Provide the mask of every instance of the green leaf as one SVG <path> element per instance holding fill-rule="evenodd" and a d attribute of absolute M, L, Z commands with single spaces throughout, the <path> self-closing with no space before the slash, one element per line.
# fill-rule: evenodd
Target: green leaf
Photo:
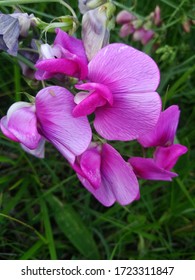
<path fill-rule="evenodd" d="M 47 200 L 49 204 L 53 211 L 53 213 L 55 220 L 59 227 L 65 235 L 80 253 L 87 259 L 99 259 L 99 254 L 95 243 L 91 234 L 88 229 L 84 224 L 79 216 L 73 208 L 73 207 L 68 204 L 61 204 L 63 203 L 56 198 L 57 197 L 50 195 L 52 196 L 47 196 Z"/>

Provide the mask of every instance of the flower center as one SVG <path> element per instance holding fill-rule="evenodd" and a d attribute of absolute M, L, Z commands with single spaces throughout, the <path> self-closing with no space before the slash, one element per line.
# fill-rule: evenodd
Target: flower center
<path fill-rule="evenodd" d="M 85 83 L 87 84 L 77 85 L 76 88 L 84 91 L 79 92 L 75 97 L 73 101 L 77 104 L 73 111 L 73 116 L 76 117 L 84 116 L 88 115 L 92 113 L 96 110 L 97 107 L 101 107 L 107 105 L 105 104 L 109 104 L 111 107 L 113 104 L 113 97 L 112 93 L 107 86 L 97 83 Z"/>

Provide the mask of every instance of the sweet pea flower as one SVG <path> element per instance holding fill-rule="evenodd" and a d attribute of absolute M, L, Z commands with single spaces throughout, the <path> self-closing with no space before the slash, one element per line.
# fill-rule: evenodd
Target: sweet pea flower
<path fill-rule="evenodd" d="M 112 146 L 108 144 L 99 145 L 95 143 L 91 143 L 91 144 L 87 150 L 77 158 L 75 162 L 72 166 L 76 172 L 79 179 L 86 189 L 94 195 L 97 200 L 105 206 L 109 207 L 110 206 L 117 202 L 122 205 L 126 205 L 131 203 L 135 200 L 139 199 L 139 187 L 137 179 L 130 166 Z"/>
<path fill-rule="evenodd" d="M 160 76 L 158 68 L 154 61 L 146 54 L 124 44 L 116 43 L 107 46 L 98 52 L 96 56 L 89 62 L 88 69 L 88 76 L 89 82 L 84 84 L 77 85 L 76 88 L 82 91 L 75 96 L 75 102 L 77 105 L 72 112 L 75 117 L 85 116 L 94 112 L 95 114 L 94 127 L 99 134 L 106 139 L 111 140 L 124 140 L 126 141 L 136 139 L 142 135 L 151 131 L 155 126 L 159 117 L 161 109 L 161 101 L 160 96 L 156 92 L 159 82 Z"/>
<path fill-rule="evenodd" d="M 161 112 L 159 119 L 155 127 L 152 131 L 147 134 L 142 135 L 138 140 L 138 141 L 143 147 L 148 148 L 146 147 L 163 146 L 169 146 L 173 144 L 179 120 L 180 112 L 179 108 L 177 105 L 173 105 L 168 108 L 165 111 Z"/>
<path fill-rule="evenodd" d="M 40 50 L 41 54 L 40 58 L 34 66 L 38 69 L 35 74 L 35 78 L 38 80 L 43 80 L 48 79 L 60 73 L 69 76 L 75 77 L 81 79 L 85 79 L 87 75 L 87 63 L 88 63 L 82 41 L 69 35 L 65 32 L 58 28 L 56 30 L 56 37 L 53 46 L 46 44 L 41 45 L 41 49 Z"/>
<path fill-rule="evenodd" d="M 36 96 L 34 104 L 23 102 L 17 102 L 12 105 L 8 111 L 6 116 L 2 118 L 0 124 L 3 134 L 10 139 L 14 141 L 19 142 L 24 150 L 36 156 L 40 157 L 44 157 L 44 141 L 45 139 L 52 143 L 70 163 L 74 164 L 75 157 L 83 153 L 87 148 L 91 140 L 91 129 L 88 121 L 86 117 L 76 118 L 72 117 L 72 111 L 74 107 L 73 95 L 67 89 L 57 86 L 50 86 L 52 87 L 47 87 L 39 91 Z"/>
<path fill-rule="evenodd" d="M 172 178 L 178 176 L 178 174 L 170 171 L 175 165 L 180 156 L 186 153 L 188 149 L 184 146 L 179 144 L 174 144 L 168 147 L 159 147 L 155 150 L 153 158 L 149 158 L 133 157 L 128 160 L 128 161 L 131 165 L 137 177 L 144 179 L 154 180 L 171 181 L 172 181 Z"/>

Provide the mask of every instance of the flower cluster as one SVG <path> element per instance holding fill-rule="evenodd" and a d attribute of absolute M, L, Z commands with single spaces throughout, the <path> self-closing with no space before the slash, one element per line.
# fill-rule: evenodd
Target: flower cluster
<path fill-rule="evenodd" d="M 151 57 L 140 51 L 122 43 L 115 43 L 109 44 L 101 49 L 88 61 L 85 49 L 82 40 L 75 38 L 57 27 L 56 35 L 53 45 L 42 44 L 40 50 L 40 56 L 35 65 L 36 69 L 35 78 L 39 80 L 46 80 L 54 77 L 57 79 L 61 76 L 70 77 L 77 81 L 73 91 L 73 86 L 69 89 L 58 85 L 48 86 L 39 91 L 32 102 L 16 102 L 9 109 L 6 116 L 2 117 L 0 124 L 1 130 L 4 135 L 13 141 L 18 142 L 25 151 L 39 158 L 44 158 L 45 142 L 52 143 L 68 161 L 76 173 L 83 186 L 90 192 L 105 206 L 110 206 L 116 202 L 122 205 L 126 205 L 140 198 L 138 178 L 157 180 L 169 180 L 177 174 L 170 171 L 180 156 L 187 152 L 187 148 L 179 144 L 173 143 L 179 119 L 179 110 L 177 106 L 172 106 L 162 112 L 160 95 L 156 92 L 160 79 L 160 75 L 158 67 Z M 153 158 L 131 157 L 128 161 L 124 160 L 117 150 L 107 143 L 107 140 L 127 141 L 136 140 L 145 148 L 156 147 Z M 95 117 L 93 123 L 94 130 L 98 133 L 100 141 L 95 141 L 89 121 L 87 117 L 93 113 Z"/>
<path fill-rule="evenodd" d="M 160 11 L 160 7 L 156 6 L 155 10 L 143 21 L 139 19 L 133 14 L 125 10 L 124 10 L 120 12 L 119 13 L 116 18 L 116 22 L 122 26 L 119 34 L 121 38 L 126 37 L 130 35 L 132 35 L 132 39 L 135 41 L 139 41 L 144 45 L 145 45 L 154 37 L 155 33 L 152 28 L 154 26 L 159 26 L 161 23 Z"/>

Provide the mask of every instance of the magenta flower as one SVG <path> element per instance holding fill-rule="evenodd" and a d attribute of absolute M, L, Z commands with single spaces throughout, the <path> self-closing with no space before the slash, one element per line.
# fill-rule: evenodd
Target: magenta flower
<path fill-rule="evenodd" d="M 170 171 L 175 165 L 180 156 L 186 153 L 188 149 L 184 146 L 179 144 L 174 144 L 169 147 L 158 147 L 155 152 L 153 158 L 149 158 L 133 157 L 128 160 L 132 167 L 137 177 L 145 179 L 154 180 L 156 180 L 171 181 L 174 176 L 175 178 L 178 174 L 175 173 Z"/>
<path fill-rule="evenodd" d="M 57 28 L 56 31 L 57 34 L 54 43 L 52 47 L 46 43 L 41 46 L 41 57 L 34 66 L 38 69 L 35 74 L 35 78 L 38 80 L 43 80 L 48 79 L 60 73 L 68 76 L 72 76 L 81 79 L 85 79 L 87 75 L 87 63 L 88 63 L 84 48 L 82 41 L 69 35 L 65 32 Z"/>
<path fill-rule="evenodd" d="M 31 104 L 26 102 L 17 102 L 12 105 L 8 111 L 7 115 L 1 119 L 1 129 L 5 136 L 14 141 L 21 143 L 24 150 L 36 156 L 40 157 L 44 157 L 44 139 L 46 139 L 54 145 L 70 163 L 74 164 L 75 157 L 83 153 L 87 148 L 91 140 L 91 129 L 86 117 L 76 118 L 72 117 L 72 111 L 75 105 L 73 100 L 73 96 L 67 89 L 57 86 L 50 86 L 39 91 L 35 99 L 35 104 Z"/>
<path fill-rule="evenodd" d="M 159 95 L 155 91 L 158 86 L 160 77 L 158 68 L 154 61 L 146 54 L 124 44 L 115 43 L 107 46 L 98 52 L 96 56 L 91 60 L 88 66 L 89 71 L 88 74 L 89 83 L 78 85 L 77 88 L 83 91 L 76 95 L 75 100 L 76 106 L 73 111 L 74 117 L 84 116 L 95 112 L 94 126 L 97 132 L 103 137 L 109 140 L 131 140 L 136 139 L 142 135 L 151 131 L 157 123 L 161 109 L 161 101 Z"/>
<path fill-rule="evenodd" d="M 100 202 L 105 206 L 109 207 L 117 201 L 119 204 L 124 205 L 130 204 L 130 203 L 139 198 L 139 187 L 137 179 L 131 168 L 129 164 L 125 162 L 121 156 L 113 147 L 108 144 L 99 145 L 92 143 L 88 149 L 81 155 L 77 159 L 72 167 L 76 172 L 79 179 L 86 189 L 94 195 L 96 199 Z"/>
<path fill-rule="evenodd" d="M 144 147 L 161 146 L 169 146 L 173 144 L 179 120 L 180 112 L 178 106 L 174 105 L 172 106 L 171 106 L 161 113 L 158 121 L 157 124 L 153 130 L 147 134 L 142 135 L 138 140 L 140 144 Z"/>

